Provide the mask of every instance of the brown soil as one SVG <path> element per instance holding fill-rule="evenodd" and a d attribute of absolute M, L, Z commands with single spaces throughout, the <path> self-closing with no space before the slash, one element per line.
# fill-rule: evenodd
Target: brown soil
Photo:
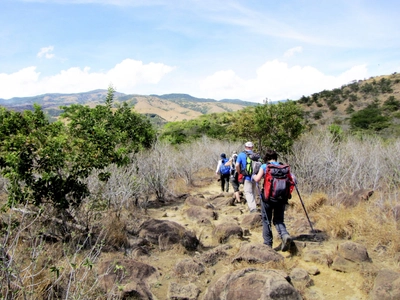
<path fill-rule="evenodd" d="M 218 211 L 219 217 L 212 226 L 199 226 L 196 221 L 187 219 L 183 213 L 187 206 L 183 203 L 175 203 L 171 206 L 160 209 L 150 209 L 148 212 L 151 217 L 159 219 L 167 219 L 182 224 L 188 229 L 194 231 L 202 244 L 196 253 L 189 253 L 179 248 L 162 252 L 155 251 L 144 261 L 158 268 L 162 275 L 157 284 L 152 286 L 152 291 L 158 299 L 165 299 L 170 282 L 194 283 L 200 288 L 201 292 L 198 299 L 201 299 L 208 285 L 216 280 L 225 273 L 249 266 L 249 263 L 231 263 L 232 257 L 237 253 L 242 242 L 262 243 L 262 227 L 250 231 L 250 235 L 245 237 L 241 240 L 237 238 L 230 238 L 226 244 L 233 247 L 227 251 L 229 255 L 212 267 L 208 267 L 204 273 L 198 276 L 177 277 L 174 273 L 174 267 L 177 262 L 189 256 L 195 257 L 202 252 L 219 245 L 218 241 L 212 236 L 212 230 L 215 225 L 227 221 L 234 221 L 239 224 L 242 219 L 248 212 L 247 204 L 237 204 L 233 206 L 227 206 Z M 294 255 L 287 252 L 278 252 L 284 255 L 285 259 L 283 265 L 259 264 L 250 266 L 260 268 L 282 268 L 289 274 L 291 269 L 298 267 L 308 270 L 319 269 L 319 274 L 311 276 L 314 283 L 311 287 L 296 287 L 305 299 L 338 299 L 359 300 L 368 298 L 367 293 L 372 284 L 358 272 L 345 273 L 332 270 L 327 263 L 313 263 L 304 261 L 300 255 Z M 204 182 L 210 182 L 210 177 L 202 182 L 198 182 L 198 187 L 188 189 L 191 195 L 202 194 L 207 198 L 220 193 L 220 186 L 216 179 L 212 179 L 211 184 L 204 185 Z M 305 217 L 291 209 L 286 212 L 286 224 L 291 235 L 302 234 L 292 227 L 296 220 Z M 320 246 L 326 253 L 334 253 L 338 243 L 343 242 L 338 240 L 326 240 Z M 274 247 L 280 245 L 277 239 L 274 243 Z M 226 197 L 231 197 L 232 193 L 226 193 Z M 299 201 L 295 198 L 290 201 Z"/>

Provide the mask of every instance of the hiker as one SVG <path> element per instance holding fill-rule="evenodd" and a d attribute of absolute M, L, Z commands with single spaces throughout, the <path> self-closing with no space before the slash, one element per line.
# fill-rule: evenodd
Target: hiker
<path fill-rule="evenodd" d="M 256 196 L 256 182 L 252 180 L 252 175 L 244 175 L 244 179 L 243 183 L 244 187 L 244 192 L 246 200 L 250 213 L 257 213 Z M 253 143 L 249 141 L 245 143 L 245 150 L 238 155 L 236 163 L 236 170 L 238 174 L 243 174 L 243 170 L 246 170 L 247 158 L 247 154 L 253 154 Z"/>
<path fill-rule="evenodd" d="M 287 230 L 284 221 L 284 212 L 290 196 L 290 193 L 293 188 L 289 191 L 289 187 L 283 189 L 288 189 L 284 196 L 278 199 L 274 199 L 271 195 L 265 200 L 265 191 L 260 192 L 262 200 L 261 203 L 261 213 L 262 219 L 264 244 L 265 244 L 272 248 L 273 240 L 273 236 L 271 226 L 271 220 L 274 225 L 282 241 L 281 247 L 281 251 L 285 251 L 289 250 L 292 239 Z M 261 165 L 259 172 L 253 176 L 253 180 L 258 183 L 263 177 L 265 181 L 268 170 L 267 168 L 273 168 L 273 165 L 283 165 L 277 161 L 277 153 L 273 150 L 268 149 L 266 152 L 264 159 L 265 164 Z M 292 175 L 288 171 L 291 180 L 293 180 Z M 266 185 L 264 182 L 264 188 Z"/>
<path fill-rule="evenodd" d="M 218 175 L 220 176 L 219 181 L 221 182 L 221 186 L 222 192 L 227 191 L 225 192 L 229 192 L 229 185 L 230 171 L 230 167 L 225 165 L 228 161 L 228 160 L 225 153 L 221 153 L 220 157 L 222 158 L 218 161 L 216 172 L 217 177 Z"/>
<path fill-rule="evenodd" d="M 229 160 L 225 165 L 228 166 L 230 166 L 230 182 L 233 188 L 234 192 L 234 199 L 239 203 L 241 202 L 239 188 L 240 184 L 238 180 L 238 175 L 239 175 L 236 169 L 236 164 L 237 158 L 238 156 L 236 151 L 233 151 L 232 155 Z"/>

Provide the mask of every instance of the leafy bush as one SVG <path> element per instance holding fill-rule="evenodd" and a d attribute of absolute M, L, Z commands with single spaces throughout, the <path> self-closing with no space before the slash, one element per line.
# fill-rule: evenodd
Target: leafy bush
<path fill-rule="evenodd" d="M 383 103 L 383 109 L 390 112 L 398 111 L 400 108 L 400 101 L 398 100 L 393 96 L 389 96 L 387 100 Z"/>
<path fill-rule="evenodd" d="M 366 130 L 379 131 L 389 126 L 389 118 L 382 115 L 381 109 L 379 108 L 377 104 L 374 103 L 369 105 L 365 108 L 352 114 L 350 121 L 351 128 L 354 132 L 354 130 Z"/>
<path fill-rule="evenodd" d="M 110 87 L 105 106 L 98 105 L 94 108 L 78 105 L 64 107 L 63 117 L 67 125 L 61 122 L 49 123 L 40 107 L 36 105 L 34 112 L 26 111 L 22 113 L 10 112 L 0 107 L 0 120 L 3 125 L 0 130 L 0 165 L 2 174 L 9 180 L 9 205 L 30 203 L 38 206 L 44 203 L 51 203 L 61 213 L 65 214 L 69 208 L 79 206 L 83 198 L 88 196 L 89 192 L 84 180 L 95 169 L 101 170 L 113 163 L 119 166 L 129 163 L 129 154 L 151 146 L 154 138 L 154 131 L 148 120 L 134 112 L 125 105 L 121 106 L 113 113 L 111 109 L 114 90 Z M 106 181 L 111 175 L 107 172 L 99 172 L 99 178 Z"/>
<path fill-rule="evenodd" d="M 313 118 L 316 120 L 318 120 L 322 118 L 323 112 L 324 111 L 319 110 L 317 111 L 313 114 Z"/>

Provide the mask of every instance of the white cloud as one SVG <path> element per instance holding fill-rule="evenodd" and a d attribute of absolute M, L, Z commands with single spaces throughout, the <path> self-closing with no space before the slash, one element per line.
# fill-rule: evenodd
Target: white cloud
<path fill-rule="evenodd" d="M 0 73 L 0 98 L 6 98 L 31 96 L 49 93 L 76 93 L 88 91 L 96 89 L 106 89 L 111 82 L 119 92 L 128 93 L 136 93 L 138 86 L 149 84 L 154 85 L 159 83 L 164 76 L 174 70 L 174 68 L 161 63 L 154 63 L 144 64 L 140 61 L 129 59 L 125 59 L 114 67 L 106 72 L 91 72 L 89 67 L 82 68 L 76 67 L 61 71 L 59 74 L 42 78 L 40 76 L 40 72 L 36 72 L 36 67 L 29 67 L 11 74 Z"/>
<path fill-rule="evenodd" d="M 263 99 L 268 98 L 272 100 L 277 100 L 290 99 L 297 100 L 303 95 L 307 95 L 327 89 L 332 89 L 348 83 L 352 80 L 359 79 L 363 79 L 367 77 L 367 69 L 365 65 L 355 66 L 348 70 L 337 76 L 332 76 L 326 75 L 315 68 L 310 66 L 295 66 L 289 67 L 286 63 L 275 60 L 267 62 L 256 70 L 256 77 L 246 80 L 239 77 L 232 71 L 219 71 L 208 77 L 200 83 L 200 88 L 204 93 L 203 97 L 218 99 L 229 98 L 239 99 L 257 102 L 261 103 Z"/>
<path fill-rule="evenodd" d="M 50 59 L 54 57 L 54 55 L 55 54 L 51 53 L 54 49 L 54 46 L 47 46 L 49 47 L 44 47 L 38 52 L 37 57 L 41 58 L 42 57 L 46 57 L 44 58 Z"/>
<path fill-rule="evenodd" d="M 301 46 L 297 46 L 297 47 L 292 48 L 288 50 L 284 53 L 284 57 L 288 58 L 294 56 L 295 53 L 300 53 L 302 52 L 302 48 Z"/>
<path fill-rule="evenodd" d="M 0 73 L 0 98 L 6 98 L 32 96 L 48 93 L 76 93 L 99 89 L 106 89 L 111 82 L 118 92 L 130 94 L 136 93 L 141 94 L 163 94 L 170 91 L 177 93 L 185 92 L 197 97 L 211 98 L 216 100 L 230 98 L 257 102 L 261 103 L 265 98 L 276 100 L 290 99 L 297 100 L 303 95 L 307 95 L 327 89 L 337 88 L 354 80 L 368 78 L 366 65 L 355 66 L 336 76 L 327 75 L 312 66 L 290 66 L 286 63 L 276 60 L 268 61 L 257 69 L 253 78 L 246 79 L 242 78 L 232 70 L 218 71 L 199 82 L 197 88 L 186 89 L 191 85 L 189 76 L 187 84 L 173 78 L 166 81 L 165 76 L 173 71 L 175 67 L 153 62 L 145 64 L 141 61 L 130 59 L 125 59 L 109 70 L 102 72 L 94 72 L 88 67 L 83 68 L 76 67 L 64 70 L 53 76 L 42 77 L 33 65 L 11 74 Z M 162 88 L 168 81 L 168 86 Z"/>

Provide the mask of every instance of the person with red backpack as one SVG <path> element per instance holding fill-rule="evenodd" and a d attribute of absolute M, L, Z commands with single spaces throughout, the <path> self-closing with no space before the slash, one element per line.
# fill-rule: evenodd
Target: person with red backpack
<path fill-rule="evenodd" d="M 219 174 L 220 178 L 219 181 L 221 182 L 221 186 L 222 192 L 227 191 L 225 192 L 229 192 L 229 186 L 230 170 L 230 166 L 226 166 L 225 164 L 229 161 L 226 157 L 226 155 L 225 153 L 221 153 L 220 157 L 222 158 L 218 161 L 216 172 L 217 177 Z"/>
<path fill-rule="evenodd" d="M 281 247 L 281 251 L 288 251 L 293 240 L 292 239 L 287 230 L 284 221 L 284 215 L 285 209 L 294 187 L 294 177 L 290 170 L 290 166 L 277 162 L 277 153 L 273 150 L 268 149 L 266 152 L 264 160 L 266 163 L 261 166 L 259 172 L 252 179 L 258 183 L 263 177 L 264 180 L 263 188 L 261 192 L 261 212 L 263 228 L 263 234 L 264 244 L 265 244 L 272 248 L 273 240 L 273 236 L 271 228 L 271 221 L 275 227 L 282 241 Z"/>

